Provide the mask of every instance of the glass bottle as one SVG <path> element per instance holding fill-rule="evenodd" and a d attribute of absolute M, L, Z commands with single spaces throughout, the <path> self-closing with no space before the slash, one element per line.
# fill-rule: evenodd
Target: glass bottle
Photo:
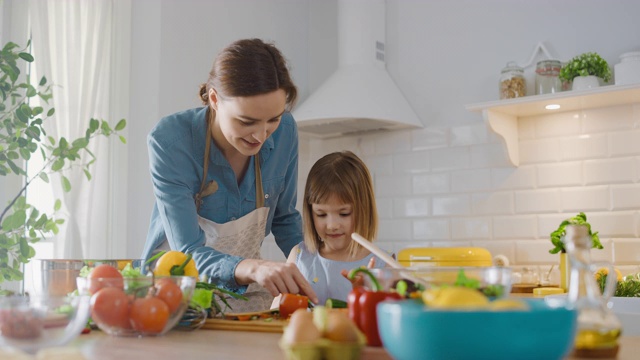
<path fill-rule="evenodd" d="M 577 332 L 575 342 L 575 355 L 579 357 L 600 358 L 615 357 L 618 350 L 618 339 L 620 335 L 622 326 L 618 318 L 607 306 L 607 302 L 615 290 L 617 279 L 612 265 L 607 263 L 591 263 L 590 250 L 593 244 L 586 225 L 568 225 L 565 230 L 564 242 L 571 265 L 571 271 L 567 301 L 567 307 L 578 309 Z M 602 294 L 594 276 L 595 267 L 607 267 L 613 276 L 607 276 L 607 286 Z"/>
<path fill-rule="evenodd" d="M 543 94 L 556 93 L 562 91 L 562 83 L 559 78 L 559 74 L 561 69 L 561 62 L 557 60 L 542 60 L 537 63 L 536 69 L 535 84 L 536 94 Z"/>
<path fill-rule="evenodd" d="M 526 95 L 526 84 L 524 76 L 524 69 L 518 66 L 517 63 L 512 61 L 507 63 L 506 67 L 502 69 L 500 79 L 499 89 L 500 99 L 518 98 Z"/>

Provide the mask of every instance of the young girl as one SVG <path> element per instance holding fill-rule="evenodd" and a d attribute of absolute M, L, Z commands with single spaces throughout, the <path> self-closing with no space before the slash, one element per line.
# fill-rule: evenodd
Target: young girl
<path fill-rule="evenodd" d="M 330 153 L 317 161 L 311 169 L 306 182 L 303 206 L 303 219 L 304 241 L 294 246 L 286 262 L 296 264 L 300 271 L 310 283 L 319 300 L 318 304 L 323 305 L 328 298 L 338 299 L 345 301 L 352 288 L 352 283 L 345 278 L 343 270 L 350 270 L 361 266 L 376 267 L 384 267 L 384 262 L 376 257 L 352 239 L 351 234 L 355 231 L 370 241 L 376 237 L 378 224 L 377 212 L 372 181 L 367 167 L 356 155 L 349 151 Z M 278 296 L 271 307 L 277 307 L 279 300 Z"/>

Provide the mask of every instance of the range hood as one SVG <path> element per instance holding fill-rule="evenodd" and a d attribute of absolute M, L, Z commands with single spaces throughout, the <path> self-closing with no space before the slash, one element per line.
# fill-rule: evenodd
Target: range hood
<path fill-rule="evenodd" d="M 386 6 L 384 0 L 338 0 L 338 36 L 339 68 L 324 83 L 293 111 L 300 132 L 323 138 L 335 137 L 373 131 L 383 131 L 423 127 L 422 123 L 402 93 L 386 70 L 385 61 L 385 20 Z"/>

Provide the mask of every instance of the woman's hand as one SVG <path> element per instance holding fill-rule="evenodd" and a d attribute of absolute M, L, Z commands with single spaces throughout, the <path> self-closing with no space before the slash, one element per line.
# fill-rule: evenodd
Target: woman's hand
<path fill-rule="evenodd" d="M 341 275 L 351 282 L 353 287 L 362 286 L 364 286 L 364 279 L 362 275 L 358 273 L 354 279 L 349 279 L 348 276 L 349 270 L 347 270 L 343 269 L 342 271 L 341 269 Z M 375 257 L 372 257 L 368 263 L 367 268 L 370 269 L 374 268 L 375 264 Z"/>
<path fill-rule="evenodd" d="M 291 263 L 284 263 L 253 259 L 245 259 L 240 262 L 236 268 L 235 272 L 236 280 L 239 284 L 246 285 L 250 283 L 255 282 L 267 289 L 273 297 L 286 293 L 306 295 L 314 304 L 318 304 L 318 298 L 311 286 L 301 273 L 295 264 Z"/>

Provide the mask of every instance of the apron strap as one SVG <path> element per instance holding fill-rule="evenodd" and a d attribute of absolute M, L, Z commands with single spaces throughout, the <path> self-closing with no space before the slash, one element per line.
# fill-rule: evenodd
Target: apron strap
<path fill-rule="evenodd" d="M 213 121 L 213 114 L 210 109 L 207 110 L 208 118 L 207 134 L 206 137 L 203 170 L 203 175 L 200 190 L 194 197 L 197 212 L 198 213 L 203 202 L 203 198 L 216 192 L 218 188 L 217 182 L 213 181 L 206 183 L 207 178 L 211 140 L 211 129 Z M 258 152 L 254 157 L 254 164 L 256 183 L 256 208 L 260 208 L 264 207 L 264 194 L 260 166 L 260 157 Z"/>

